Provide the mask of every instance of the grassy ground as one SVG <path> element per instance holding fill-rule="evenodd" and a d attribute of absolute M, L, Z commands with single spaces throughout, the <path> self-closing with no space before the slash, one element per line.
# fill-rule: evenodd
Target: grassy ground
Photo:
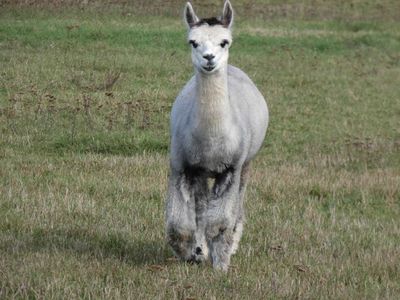
<path fill-rule="evenodd" d="M 170 107 L 176 95 L 192 73 L 189 52 L 180 18 L 139 16 L 119 10 L 51 10 L 2 7 L 0 18 L 0 298 L 97 298 L 174 299 L 361 298 L 397 298 L 400 291 L 400 26 L 391 18 L 378 15 L 370 2 L 351 1 L 365 10 L 356 10 L 358 16 L 367 13 L 365 19 L 300 18 L 296 21 L 283 17 L 272 20 L 237 18 L 230 62 L 246 71 L 266 97 L 270 108 L 271 120 L 265 144 L 255 162 L 247 195 L 247 222 L 242 242 L 228 275 L 216 273 L 208 266 L 192 266 L 176 262 L 164 241 L 163 222 L 163 207 L 168 169 L 168 124 Z M 385 1 L 382 10 L 388 12 L 395 2 Z M 337 8 L 344 11 L 348 1 Z"/>

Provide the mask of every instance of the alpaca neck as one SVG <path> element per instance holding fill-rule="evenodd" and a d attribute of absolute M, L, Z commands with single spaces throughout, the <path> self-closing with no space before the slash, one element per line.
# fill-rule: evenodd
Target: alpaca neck
<path fill-rule="evenodd" d="M 230 118 L 230 109 L 228 91 L 228 86 L 227 65 L 212 74 L 206 74 L 196 71 L 196 90 L 197 98 L 196 107 L 197 105 L 196 114 L 196 127 L 204 131 L 220 131 L 229 128 Z"/>

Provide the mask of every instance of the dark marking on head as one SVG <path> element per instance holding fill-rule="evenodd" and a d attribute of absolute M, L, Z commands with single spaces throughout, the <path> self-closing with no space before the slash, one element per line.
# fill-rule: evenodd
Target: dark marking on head
<path fill-rule="evenodd" d="M 210 17 L 212 18 L 204 18 L 194 24 L 192 27 L 196 27 L 207 24 L 207 25 L 212 26 L 220 25 L 224 27 L 228 28 L 230 24 L 230 19 L 223 19 L 215 17 Z"/>
<path fill-rule="evenodd" d="M 215 17 L 210 17 L 212 18 L 204 18 L 197 22 L 194 26 L 200 26 L 206 24 L 210 25 L 211 26 L 220 25 L 224 25 L 221 21 L 221 20 Z"/>

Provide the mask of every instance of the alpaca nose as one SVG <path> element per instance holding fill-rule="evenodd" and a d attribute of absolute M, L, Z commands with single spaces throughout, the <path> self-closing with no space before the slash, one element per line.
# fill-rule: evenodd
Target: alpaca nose
<path fill-rule="evenodd" d="M 210 61 L 215 58 L 215 56 L 211 54 L 206 54 L 208 55 L 204 55 L 203 58 L 204 58 L 209 61 Z"/>

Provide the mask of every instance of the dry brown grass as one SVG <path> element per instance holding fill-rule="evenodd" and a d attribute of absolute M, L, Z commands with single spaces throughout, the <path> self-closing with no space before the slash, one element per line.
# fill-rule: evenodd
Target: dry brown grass
<path fill-rule="evenodd" d="M 398 1 L 394 0 L 386 0 L 378 2 L 369 0 L 336 1 L 312 0 L 295 1 L 291 0 L 282 1 L 268 0 L 260 0 L 256 1 L 244 0 L 233 1 L 238 16 L 255 17 L 268 20 L 275 19 L 286 19 L 345 20 L 349 21 L 362 20 L 380 20 L 384 18 L 387 20 L 398 21 L 400 18 L 400 5 Z M 49 9 L 62 9 L 68 7 L 73 7 L 81 9 L 94 9 L 98 11 L 107 11 L 115 9 L 123 11 L 125 15 L 158 15 L 181 16 L 183 1 L 171 0 L 166 1 L 158 0 L 149 1 L 143 0 L 2 0 L 1 5 L 6 6 L 29 7 L 39 7 Z M 192 1 L 201 15 L 209 14 L 211 10 L 215 13 L 220 11 L 221 1 L 209 0 L 205 1 Z"/>
<path fill-rule="evenodd" d="M 129 2 L 123 12 L 113 7 L 55 10 L 16 9 L 8 7 L 0 12 L 0 166 L 0 298 L 13 299 L 59 298 L 142 299 L 269 299 L 281 298 L 342 299 L 397 299 L 400 292 L 400 221 L 400 147 L 399 124 L 400 28 L 384 17 L 378 22 L 304 21 L 254 19 L 237 22 L 230 61 L 247 72 L 267 98 L 271 114 L 271 121 L 264 147 L 253 165 L 247 196 L 247 220 L 242 243 L 227 275 L 213 272 L 210 266 L 193 266 L 176 262 L 164 240 L 163 216 L 168 167 L 168 126 L 171 103 L 192 72 L 188 50 L 184 41 L 185 29 L 177 18 L 153 18 L 130 15 Z M 372 2 L 340 2 L 339 7 L 355 3 L 373 12 Z M 254 1 L 254 8 L 275 3 Z M 389 11 L 392 6 L 387 5 L 381 11 Z M 353 10 L 342 16 L 352 16 Z M 316 1 L 316 8 L 324 2 Z"/>

